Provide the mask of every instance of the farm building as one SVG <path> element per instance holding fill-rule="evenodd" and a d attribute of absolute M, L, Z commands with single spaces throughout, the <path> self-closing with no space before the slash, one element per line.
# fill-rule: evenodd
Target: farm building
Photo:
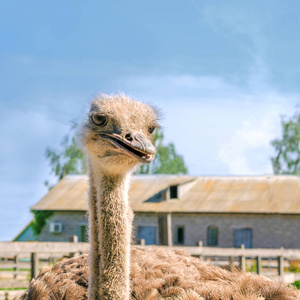
<path fill-rule="evenodd" d="M 129 196 L 131 206 L 135 214 L 134 225 L 135 240 L 145 239 L 146 244 L 175 245 L 194 246 L 201 240 L 204 246 L 229 247 L 240 247 L 242 243 L 247 248 L 300 248 L 300 178 L 295 176 L 218 177 L 171 175 L 133 176 Z M 86 176 L 68 175 L 61 180 L 53 189 L 36 204 L 32 207 L 32 211 L 50 211 L 54 212 L 38 237 L 38 241 L 69 241 L 70 237 L 77 235 L 79 241 L 87 240 L 86 223 L 88 180 Z"/>
<path fill-rule="evenodd" d="M 35 235 L 31 226 L 32 225 L 32 221 L 14 238 L 13 242 L 14 241 L 36 241 L 37 239 L 36 235 Z"/>

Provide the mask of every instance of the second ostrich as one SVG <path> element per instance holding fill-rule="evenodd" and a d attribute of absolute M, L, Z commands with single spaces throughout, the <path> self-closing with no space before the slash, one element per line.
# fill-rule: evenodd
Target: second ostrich
<path fill-rule="evenodd" d="M 158 127 L 156 111 L 150 106 L 122 95 L 110 96 L 103 95 L 95 98 L 92 102 L 88 117 L 80 132 L 81 141 L 88 157 L 90 187 L 89 194 L 89 227 L 90 249 L 89 255 L 83 255 L 58 264 L 52 268 L 44 267 L 36 279 L 32 281 L 28 289 L 20 298 L 24 300 L 55 299 L 125 300 L 134 299 L 144 300 L 159 299 L 179 299 L 183 300 L 216 299 L 299 299 L 296 290 L 281 282 L 273 282 L 260 276 L 239 272 L 232 272 L 207 264 L 180 251 L 176 252 L 157 248 L 147 250 L 137 247 L 131 247 L 132 215 L 128 200 L 128 193 L 131 171 L 140 164 L 152 162 L 156 150 L 151 141 L 151 136 L 155 128 Z"/>

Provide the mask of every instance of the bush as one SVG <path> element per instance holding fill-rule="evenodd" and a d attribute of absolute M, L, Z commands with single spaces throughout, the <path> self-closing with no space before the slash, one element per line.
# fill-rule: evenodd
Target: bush
<path fill-rule="evenodd" d="M 34 219 L 31 226 L 35 235 L 37 236 L 41 233 L 42 229 L 46 224 L 46 220 L 52 216 L 54 212 L 52 211 L 32 211 L 34 215 Z"/>
<path fill-rule="evenodd" d="M 291 284 L 298 289 L 300 289 L 300 280 L 298 280 L 293 283 Z"/>
<path fill-rule="evenodd" d="M 299 261 L 300 260 L 290 260 L 288 270 L 289 272 L 293 272 L 297 273 L 300 272 Z"/>

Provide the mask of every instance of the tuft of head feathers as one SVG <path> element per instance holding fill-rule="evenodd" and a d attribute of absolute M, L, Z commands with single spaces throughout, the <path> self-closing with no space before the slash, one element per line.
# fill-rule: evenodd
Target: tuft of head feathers
<path fill-rule="evenodd" d="M 134 100 L 125 95 L 105 95 L 101 94 L 92 100 L 88 116 L 85 121 L 79 132 L 79 139 L 89 158 L 91 159 L 94 166 L 99 165 L 103 172 L 118 173 L 125 173 L 131 170 L 137 165 L 141 163 L 150 162 L 155 152 L 155 148 L 152 144 L 152 134 L 155 129 L 159 127 L 159 114 L 158 110 L 148 104 Z M 128 143 L 131 142 L 132 146 L 136 147 L 152 157 L 148 161 L 144 161 L 128 151 L 121 151 L 125 149 L 115 144 L 116 138 L 122 142 Z M 143 140 L 148 147 L 141 145 L 140 140 Z M 107 137 L 115 138 L 113 141 Z"/>

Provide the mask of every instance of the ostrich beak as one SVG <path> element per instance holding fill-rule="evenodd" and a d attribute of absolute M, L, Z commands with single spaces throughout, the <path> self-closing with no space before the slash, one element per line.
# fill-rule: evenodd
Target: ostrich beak
<path fill-rule="evenodd" d="M 108 139 L 124 153 L 131 155 L 140 160 L 144 163 L 150 163 L 154 159 L 154 155 L 156 151 L 156 149 L 150 140 L 140 132 L 130 132 L 124 136 L 124 137 L 118 134 L 112 133 L 114 134 L 99 134 L 104 138 Z"/>

